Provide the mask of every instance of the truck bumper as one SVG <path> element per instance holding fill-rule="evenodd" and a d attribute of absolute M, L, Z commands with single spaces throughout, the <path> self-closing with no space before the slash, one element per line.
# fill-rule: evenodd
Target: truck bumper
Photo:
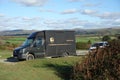
<path fill-rule="evenodd" d="M 22 59 L 26 59 L 26 54 L 17 54 L 19 55 L 15 55 L 12 57 L 19 59 L 19 60 Z"/>

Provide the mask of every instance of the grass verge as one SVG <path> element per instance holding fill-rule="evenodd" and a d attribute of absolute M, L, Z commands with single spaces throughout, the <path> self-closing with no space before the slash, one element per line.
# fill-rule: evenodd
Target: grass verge
<path fill-rule="evenodd" d="M 45 59 L 47 58 L 42 59 L 38 59 L 30 61 L 26 61 L 16 62 L 15 65 L 6 64 L 4 63 L 0 63 L 0 80 L 69 80 L 70 78 L 72 67 L 73 65 L 81 59 L 81 57 L 64 57 L 60 58 L 53 58 L 47 59 L 49 58 Z"/>
<path fill-rule="evenodd" d="M 6 50 L 0 50 L 0 59 L 4 59 L 12 56 L 12 51 Z"/>

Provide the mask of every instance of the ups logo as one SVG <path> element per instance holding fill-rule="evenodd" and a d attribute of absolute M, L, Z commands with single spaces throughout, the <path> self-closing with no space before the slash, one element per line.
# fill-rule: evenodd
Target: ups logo
<path fill-rule="evenodd" d="M 53 43 L 54 43 L 54 37 L 50 37 L 50 42 Z"/>

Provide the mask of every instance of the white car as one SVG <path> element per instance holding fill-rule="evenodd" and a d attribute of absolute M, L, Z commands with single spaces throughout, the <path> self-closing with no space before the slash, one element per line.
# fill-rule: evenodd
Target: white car
<path fill-rule="evenodd" d="M 95 52 L 97 47 L 102 48 L 106 48 L 104 47 L 108 46 L 108 42 L 104 41 L 105 42 L 97 42 L 91 45 L 89 49 L 89 52 Z"/>

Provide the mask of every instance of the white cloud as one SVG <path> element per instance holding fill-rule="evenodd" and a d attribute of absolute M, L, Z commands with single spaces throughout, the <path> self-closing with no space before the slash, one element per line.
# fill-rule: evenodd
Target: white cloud
<path fill-rule="evenodd" d="M 100 21 L 99 22 L 95 21 L 82 20 L 78 18 L 74 18 L 62 19 L 47 19 L 39 17 L 26 17 L 28 16 L 22 17 L 11 17 L 13 18 L 5 16 L 3 17 L 1 17 L 0 20 L 0 26 L 1 30 L 8 30 L 21 29 L 32 30 L 30 29 L 38 30 L 53 29 L 66 29 L 81 28 L 103 28 L 107 27 L 120 26 L 120 18 L 118 19 L 104 19 Z"/>
<path fill-rule="evenodd" d="M 120 18 L 118 19 L 117 19 L 114 21 L 120 23 Z"/>
<path fill-rule="evenodd" d="M 106 12 L 104 13 L 95 15 L 98 17 L 102 19 L 116 19 L 120 18 L 120 12 Z"/>
<path fill-rule="evenodd" d="M 80 10 L 80 13 L 86 15 L 96 15 L 97 13 L 97 11 L 95 10 L 83 9 L 85 10 Z"/>
<path fill-rule="evenodd" d="M 66 23 L 65 25 L 64 20 L 60 20 L 50 19 L 48 21 L 48 19 L 44 21 L 45 26 L 50 29 L 65 29 L 66 28 L 68 24 Z"/>
<path fill-rule="evenodd" d="M 49 0 L 11 0 L 13 1 L 26 6 L 41 6 L 45 5 L 48 1 Z"/>
<path fill-rule="evenodd" d="M 119 19 L 111 20 L 113 19 L 109 20 L 105 20 L 101 23 L 104 24 L 112 26 L 120 26 L 120 17 Z"/>
<path fill-rule="evenodd" d="M 78 26 L 86 24 L 88 22 L 85 20 L 81 20 L 77 18 L 72 18 L 68 19 L 64 22 L 67 23 L 72 24 L 74 26 Z"/>
<path fill-rule="evenodd" d="M 30 30 L 34 28 L 34 29 L 38 29 L 36 27 L 40 26 L 42 21 L 40 17 L 9 17 L 5 16 L 5 17 L 0 18 L 0 24 L 1 28 L 4 28 L 0 30 L 7 30 L 20 29 L 25 29 Z M 40 29 L 41 29 L 41 28 L 40 27 Z"/>
<path fill-rule="evenodd" d="M 21 19 L 28 21 L 28 20 L 32 20 L 32 18 L 28 17 L 24 17 Z"/>
<path fill-rule="evenodd" d="M 31 17 L 33 18 L 29 17 L 22 17 L 22 20 L 25 21 L 39 21 L 40 19 L 40 17 Z"/>
<path fill-rule="evenodd" d="M 87 7 L 95 7 L 95 8 L 101 5 L 103 3 L 87 3 L 82 6 Z"/>
<path fill-rule="evenodd" d="M 0 17 L 4 17 L 5 15 L 1 13 L 0 12 Z"/>
<path fill-rule="evenodd" d="M 120 12 L 107 12 L 101 13 L 95 10 L 83 9 L 85 10 L 80 10 L 80 12 L 81 14 L 91 16 L 100 18 L 101 20 L 104 19 L 119 19 L 120 17 Z"/>
<path fill-rule="evenodd" d="M 68 10 L 64 10 L 64 11 L 60 13 L 63 14 L 72 14 L 78 12 L 78 10 L 76 9 L 66 9 Z"/>
<path fill-rule="evenodd" d="M 81 20 L 77 18 L 68 18 L 70 19 L 60 20 L 55 20 L 53 19 L 47 20 L 44 22 L 47 27 L 53 29 L 69 29 L 80 28 L 84 28 L 87 23 L 89 23 L 89 22 L 85 20 Z"/>
<path fill-rule="evenodd" d="M 84 15 L 95 16 L 98 14 L 98 11 L 94 10 L 86 9 L 82 10 L 74 9 L 68 9 L 63 11 L 62 10 L 61 14 L 69 14 L 80 13 Z"/>

